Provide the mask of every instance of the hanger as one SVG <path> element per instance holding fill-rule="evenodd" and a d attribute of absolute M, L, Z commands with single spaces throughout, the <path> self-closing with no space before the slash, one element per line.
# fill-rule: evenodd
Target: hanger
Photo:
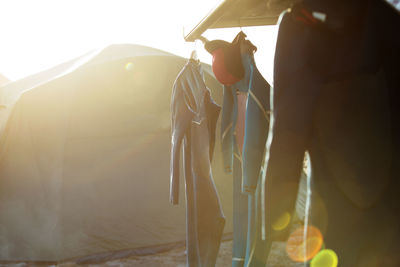
<path fill-rule="evenodd" d="M 198 58 L 196 49 L 195 49 L 191 52 L 190 59 L 193 60 L 198 61 Z"/>
<path fill-rule="evenodd" d="M 197 52 L 196 41 L 194 43 L 194 48 L 191 53 L 190 55 L 190 59 L 188 60 L 193 61 L 195 61 L 193 62 L 198 63 L 200 62 L 198 58 Z"/>
<path fill-rule="evenodd" d="M 240 30 L 240 34 L 241 33 L 246 37 L 247 36 L 243 31 L 242 24 L 241 23 L 241 19 L 239 16 L 238 22 Z"/>
<path fill-rule="evenodd" d="M 209 40 L 202 36 L 200 36 L 196 39 L 202 42 L 204 44 L 208 42 Z"/>
<path fill-rule="evenodd" d="M 196 61 L 194 62 L 200 63 L 200 60 L 198 59 L 197 48 L 198 46 L 197 45 L 198 41 L 200 41 L 204 44 L 209 41 L 205 38 L 206 37 L 200 36 L 194 41 L 194 48 L 192 52 L 191 51 L 190 59 Z"/>
<path fill-rule="evenodd" d="M 239 17 L 238 22 L 240 30 L 238 34 L 236 35 L 235 40 L 237 40 L 239 42 L 245 42 L 249 45 L 249 49 L 251 50 L 253 54 L 257 51 L 257 47 L 252 43 L 251 42 L 251 41 L 247 39 L 247 35 L 244 32 L 242 28 L 242 25 Z"/>

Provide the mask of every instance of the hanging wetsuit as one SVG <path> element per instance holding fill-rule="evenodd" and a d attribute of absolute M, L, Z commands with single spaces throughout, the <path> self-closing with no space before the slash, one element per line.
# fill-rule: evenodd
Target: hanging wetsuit
<path fill-rule="evenodd" d="M 187 262 L 189 267 L 211 267 L 215 265 L 223 232 L 225 221 L 218 195 L 212 178 L 211 163 L 215 142 L 215 129 L 220 110 L 219 106 L 215 104 L 204 82 L 199 63 L 191 59 L 179 74 L 174 84 L 171 104 L 172 118 L 171 178 L 170 187 L 170 201 L 174 204 L 178 204 L 179 182 L 179 166 L 180 152 L 182 141 L 184 149 L 183 157 L 186 194 L 186 203 L 187 237 L 186 241 L 187 251 Z"/>
<path fill-rule="evenodd" d="M 313 186 L 310 221 L 322 231 L 324 246 L 337 254 L 340 266 L 392 266 L 384 255 L 390 250 L 399 231 L 398 215 L 385 203 L 389 180 L 398 181 L 398 174 L 391 176 L 393 153 L 393 140 L 398 140 L 398 136 L 394 138 L 386 80 L 388 76 L 383 70 L 380 57 L 384 51 L 379 48 L 379 33 L 387 30 L 383 27 L 378 29 L 379 21 L 399 21 L 398 15 L 381 1 L 329 1 L 305 0 L 302 5 L 296 5 L 290 13 L 284 14 L 280 23 L 275 57 L 274 76 L 274 121 L 271 143 L 268 148 L 263 179 L 265 213 L 263 219 L 265 226 L 263 233 L 270 246 L 276 232 L 272 228 L 272 222 L 285 212 L 293 213 L 305 150 L 309 151 L 311 159 Z M 394 30 L 388 39 L 399 40 Z M 394 25 L 386 25 L 390 29 L 395 29 Z M 394 41 L 389 47 L 393 50 Z"/>
<path fill-rule="evenodd" d="M 270 93 L 270 87 L 256 67 L 253 54 L 256 49 L 246 38 L 242 31 L 234 40 L 240 40 L 240 53 L 241 61 L 244 71 L 244 75 L 242 79 L 232 85 L 225 85 L 221 131 L 222 149 L 226 172 L 233 172 L 233 250 L 232 267 L 251 266 L 266 266 L 266 255 L 265 250 L 266 242 L 262 240 L 259 234 L 261 228 L 260 217 L 260 207 L 259 175 L 264 153 L 264 149 L 269 127 Z"/>

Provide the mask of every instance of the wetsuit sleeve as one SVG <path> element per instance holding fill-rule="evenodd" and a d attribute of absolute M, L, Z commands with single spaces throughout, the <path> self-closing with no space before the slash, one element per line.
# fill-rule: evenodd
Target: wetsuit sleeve
<path fill-rule="evenodd" d="M 243 175 L 242 192 L 246 194 L 253 194 L 256 189 L 260 175 L 260 171 L 264 156 L 265 146 L 266 141 L 269 129 L 270 113 L 270 86 L 258 72 L 255 72 L 251 80 L 251 85 L 249 89 L 249 93 L 246 112 L 244 145 L 243 148 L 243 160 L 242 173 Z"/>
<path fill-rule="evenodd" d="M 185 83 L 184 77 L 178 77 L 174 84 L 172 96 L 171 107 L 171 129 L 172 133 L 171 138 L 171 150 L 170 173 L 170 202 L 173 204 L 179 204 L 179 183 L 180 169 L 179 165 L 181 145 L 188 128 L 193 117 L 193 113 L 187 100 L 187 83 Z"/>

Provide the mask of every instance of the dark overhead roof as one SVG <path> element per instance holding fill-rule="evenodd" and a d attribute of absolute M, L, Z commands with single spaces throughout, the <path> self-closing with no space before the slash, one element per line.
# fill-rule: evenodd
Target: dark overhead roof
<path fill-rule="evenodd" d="M 208 29 L 233 27 L 248 26 L 272 25 L 276 24 L 280 13 L 291 5 L 291 4 L 297 0 L 225 0 L 208 14 L 189 32 L 185 36 L 185 41 L 193 41 L 199 38 L 203 32 L 204 32 Z"/>

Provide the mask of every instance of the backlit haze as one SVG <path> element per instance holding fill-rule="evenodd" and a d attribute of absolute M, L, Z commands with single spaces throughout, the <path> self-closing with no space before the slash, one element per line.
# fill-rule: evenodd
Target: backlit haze
<path fill-rule="evenodd" d="M 160 49 L 184 57 L 189 57 L 192 50 L 196 48 L 199 58 L 204 62 L 211 63 L 211 57 L 204 49 L 201 43 L 185 42 L 183 38 L 184 26 L 186 32 L 221 1 L 209 0 L 141 0 L 41 0 L 0 0 L 0 73 L 13 81 L 41 71 L 95 49 L 116 43 L 128 43 L 144 45 Z M 276 40 L 276 26 L 243 28 L 248 37 L 258 48 L 256 55 L 256 63 L 263 74 L 270 82 L 272 75 L 272 66 L 273 52 Z M 229 29 L 209 30 L 203 35 L 209 39 L 223 39 L 231 41 L 240 30 L 238 27 Z"/>

